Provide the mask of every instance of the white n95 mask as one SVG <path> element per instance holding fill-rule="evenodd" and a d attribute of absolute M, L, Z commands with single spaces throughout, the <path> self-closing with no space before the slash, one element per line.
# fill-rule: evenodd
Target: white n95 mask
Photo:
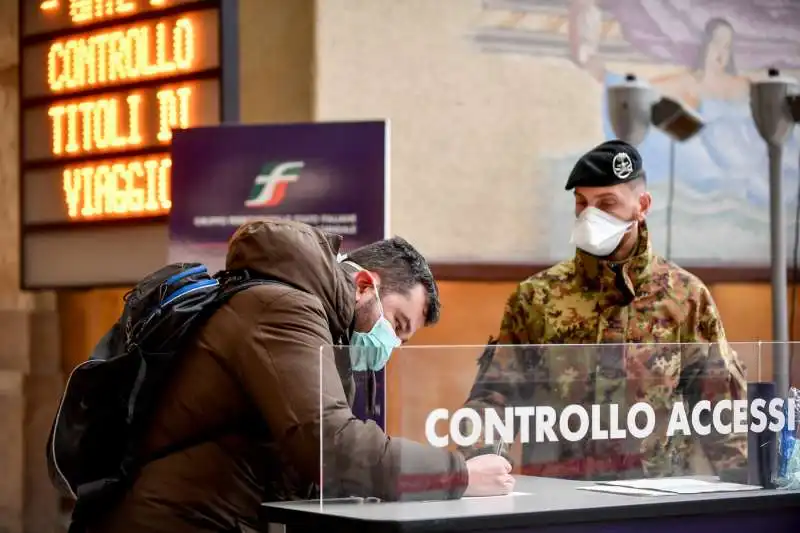
<path fill-rule="evenodd" d="M 602 257 L 611 254 L 619 245 L 624 235 L 632 225 L 632 222 L 621 220 L 614 216 L 594 207 L 586 207 L 576 219 L 570 240 L 572 244 L 590 254 Z"/>

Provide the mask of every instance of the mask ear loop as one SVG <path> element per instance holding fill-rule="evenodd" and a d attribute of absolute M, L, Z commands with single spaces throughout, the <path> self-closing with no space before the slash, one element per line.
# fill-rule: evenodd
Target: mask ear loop
<path fill-rule="evenodd" d="M 379 294 L 378 284 L 375 279 L 373 275 L 368 271 L 356 263 L 347 259 L 347 256 L 340 254 L 340 262 L 344 262 L 354 267 L 358 271 L 362 271 L 367 273 L 372 281 L 378 303 L 379 309 L 382 316 L 383 316 L 383 309 Z"/>
<path fill-rule="evenodd" d="M 380 315 L 381 317 L 385 317 L 385 316 L 380 297 L 378 285 L 376 282 L 374 277 L 370 274 L 370 276 L 373 282 L 373 287 L 375 291 L 376 298 Z"/>

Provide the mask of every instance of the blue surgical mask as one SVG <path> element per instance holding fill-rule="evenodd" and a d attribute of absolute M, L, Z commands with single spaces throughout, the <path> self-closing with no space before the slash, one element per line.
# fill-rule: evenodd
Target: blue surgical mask
<path fill-rule="evenodd" d="M 402 343 L 397 336 L 392 325 L 385 317 L 376 284 L 375 289 L 380 316 L 368 333 L 354 331 L 351 336 L 350 347 L 351 366 L 354 371 L 381 371 L 389 361 L 392 351 Z"/>

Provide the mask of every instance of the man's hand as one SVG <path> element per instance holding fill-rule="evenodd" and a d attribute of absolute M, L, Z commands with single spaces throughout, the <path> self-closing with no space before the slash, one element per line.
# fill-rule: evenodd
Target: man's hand
<path fill-rule="evenodd" d="M 464 496 L 493 496 L 510 494 L 514 489 L 515 480 L 510 473 L 512 468 L 510 463 L 504 458 L 498 455 L 481 455 L 466 461 L 469 476 L 468 485 Z"/>

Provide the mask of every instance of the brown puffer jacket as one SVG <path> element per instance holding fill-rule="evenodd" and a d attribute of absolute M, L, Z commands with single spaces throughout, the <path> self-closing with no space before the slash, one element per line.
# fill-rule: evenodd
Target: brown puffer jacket
<path fill-rule="evenodd" d="M 388 438 L 376 424 L 355 419 L 351 411 L 353 384 L 348 362 L 320 348 L 347 341 L 355 304 L 354 284 L 335 259 L 342 239 L 302 224 L 284 221 L 264 221 L 245 225 L 232 239 L 227 260 L 227 269 L 248 269 L 287 284 L 264 284 L 241 292 L 212 316 L 184 357 L 153 420 L 146 447 L 149 454 L 200 435 L 218 434 L 206 441 L 147 464 L 122 502 L 90 529 L 91 533 L 184 533 L 258 530 L 260 502 L 314 497 L 320 478 L 320 431 L 322 436 L 324 496 L 374 496 L 387 500 L 407 500 L 460 498 L 467 485 L 467 471 L 462 455 L 402 439 Z"/>

